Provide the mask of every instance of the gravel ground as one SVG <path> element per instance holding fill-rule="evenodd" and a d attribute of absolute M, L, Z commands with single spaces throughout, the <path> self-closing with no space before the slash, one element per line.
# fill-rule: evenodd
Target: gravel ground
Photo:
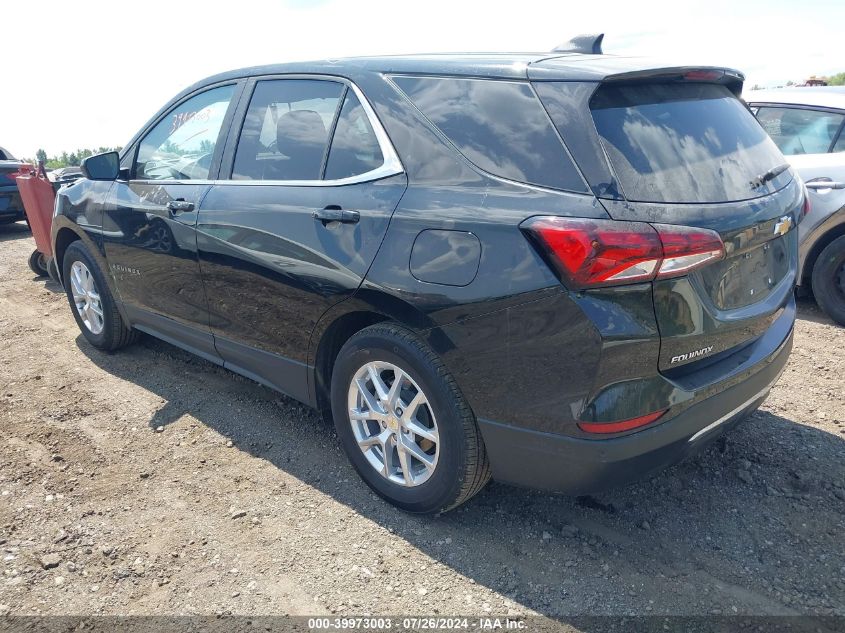
<path fill-rule="evenodd" d="M 558 497 L 492 484 L 462 509 L 433 519 L 399 513 L 370 493 L 346 462 L 332 430 L 304 406 L 152 338 L 111 356 L 91 348 L 79 333 L 60 287 L 34 278 L 25 263 L 34 243 L 24 224 L 0 227 L 0 443 L 0 614 L 406 614 L 545 615 L 565 621 L 580 614 L 751 615 L 845 615 L 845 489 L 844 330 L 833 325 L 811 302 L 801 302 L 793 355 L 788 368 L 763 407 L 718 446 L 647 481 L 590 498 Z"/>

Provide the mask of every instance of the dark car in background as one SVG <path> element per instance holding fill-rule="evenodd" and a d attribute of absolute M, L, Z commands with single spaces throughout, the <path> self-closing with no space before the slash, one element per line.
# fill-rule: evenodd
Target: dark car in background
<path fill-rule="evenodd" d="M 23 163 L 16 160 L 8 150 L 0 147 L 0 225 L 25 219 L 24 208 L 20 197 L 15 179 Z"/>
<path fill-rule="evenodd" d="M 82 177 L 81 167 L 73 166 L 68 167 L 58 168 L 50 171 L 48 174 L 49 179 L 58 186 L 69 184 Z"/>
<path fill-rule="evenodd" d="M 365 482 L 390 502 L 415 513 L 452 509 L 479 491 L 489 479 L 568 493 L 585 493 L 632 481 L 703 447 L 760 404 L 782 371 L 792 346 L 798 222 L 804 201 L 804 188 L 739 97 L 744 77 L 731 69 L 657 66 L 647 60 L 558 51 L 540 54 L 423 55 L 287 64 L 225 72 L 179 93 L 121 151 L 88 158 L 82 166 L 87 178 L 60 190 L 52 231 L 58 267 L 74 315 L 86 340 L 99 349 L 116 350 L 144 331 L 315 407 L 333 419 L 346 454 Z"/>

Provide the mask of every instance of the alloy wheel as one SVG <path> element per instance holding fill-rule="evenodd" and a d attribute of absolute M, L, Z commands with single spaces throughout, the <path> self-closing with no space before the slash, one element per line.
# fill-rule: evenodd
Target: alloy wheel
<path fill-rule="evenodd" d="M 371 466 L 385 478 L 394 483 L 407 487 L 417 486 L 428 480 L 436 470 L 439 453 L 439 434 L 436 419 L 426 394 L 406 372 L 394 364 L 375 360 L 364 365 L 353 375 L 348 392 L 348 414 L 356 442 Z"/>
<path fill-rule="evenodd" d="M 71 291 L 76 309 L 85 327 L 92 333 L 96 335 L 103 331 L 104 325 L 103 310 L 100 295 L 91 271 L 81 260 L 73 261 L 70 271 L 70 277 Z"/>

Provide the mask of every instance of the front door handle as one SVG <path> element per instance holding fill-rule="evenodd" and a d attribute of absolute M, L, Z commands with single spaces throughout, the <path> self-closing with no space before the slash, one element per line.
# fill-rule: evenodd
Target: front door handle
<path fill-rule="evenodd" d="M 192 202 L 186 201 L 183 199 L 170 200 L 166 205 L 171 214 L 175 215 L 184 212 L 188 212 L 194 210 L 194 203 Z"/>
<path fill-rule="evenodd" d="M 314 219 L 322 222 L 324 226 L 331 222 L 337 222 L 351 224 L 357 223 L 360 219 L 360 212 L 352 210 L 345 210 L 336 205 L 331 205 L 313 213 Z"/>

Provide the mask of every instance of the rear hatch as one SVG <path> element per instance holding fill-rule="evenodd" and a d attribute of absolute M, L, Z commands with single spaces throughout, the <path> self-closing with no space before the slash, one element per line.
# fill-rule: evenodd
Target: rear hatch
<path fill-rule="evenodd" d="M 790 302 L 797 259 L 797 225 L 803 204 L 803 188 L 790 171 L 783 156 L 737 96 L 741 88 L 741 74 L 712 68 L 662 69 L 615 74 L 598 81 L 547 81 L 551 72 L 538 72 L 533 84 L 592 188 L 613 219 L 704 228 L 718 232 L 725 245 L 725 257 L 681 277 L 653 281 L 655 313 L 661 336 L 660 371 L 690 369 L 749 343 L 769 328 Z"/>
<path fill-rule="evenodd" d="M 15 178 L 22 163 L 15 161 L 0 161 L 0 187 L 16 186 Z"/>
<path fill-rule="evenodd" d="M 17 190 L 16 177 L 18 173 L 21 163 L 9 160 L 0 160 L 0 213 L 5 212 L 19 211 L 21 206 Z"/>

